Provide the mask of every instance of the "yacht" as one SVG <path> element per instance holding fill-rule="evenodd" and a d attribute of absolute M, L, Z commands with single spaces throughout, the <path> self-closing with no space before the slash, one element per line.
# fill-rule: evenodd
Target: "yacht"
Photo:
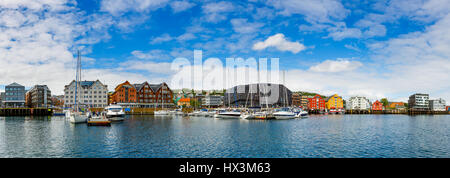
<path fill-rule="evenodd" d="M 296 114 L 296 118 L 304 118 L 308 116 L 308 112 L 304 110 L 301 108 L 296 108 L 292 111 Z"/>
<path fill-rule="evenodd" d="M 159 110 L 157 111 L 156 112 L 155 110 L 154 115 L 163 116 L 165 115 L 169 115 L 169 111 L 165 110 Z"/>
<path fill-rule="evenodd" d="M 171 115 L 183 115 L 184 113 L 183 114 L 182 109 L 176 109 L 169 112 Z"/>
<path fill-rule="evenodd" d="M 86 123 L 87 121 L 88 116 L 87 115 L 80 112 L 79 102 L 77 93 L 79 93 L 79 90 L 77 89 L 81 88 L 80 84 L 81 78 L 81 61 L 80 52 L 78 51 L 77 63 L 76 76 L 75 96 L 75 102 L 74 109 L 72 110 L 68 110 L 65 115 L 66 115 L 66 117 L 70 122 L 75 124 L 78 123 Z"/>
<path fill-rule="evenodd" d="M 214 115 L 215 118 L 224 119 L 239 119 L 241 115 L 241 111 L 236 109 L 229 111 L 225 111 L 219 112 L 215 114 Z"/>
<path fill-rule="evenodd" d="M 125 113 L 123 109 L 120 105 L 109 105 L 109 106 L 105 108 L 107 118 L 112 118 L 109 120 L 123 120 L 123 118 L 125 115 Z"/>
<path fill-rule="evenodd" d="M 288 119 L 292 119 L 296 117 L 296 114 L 289 109 L 290 108 L 284 107 L 286 108 L 282 108 L 277 110 L 273 113 L 273 115 L 275 118 L 275 119 L 279 120 Z"/>

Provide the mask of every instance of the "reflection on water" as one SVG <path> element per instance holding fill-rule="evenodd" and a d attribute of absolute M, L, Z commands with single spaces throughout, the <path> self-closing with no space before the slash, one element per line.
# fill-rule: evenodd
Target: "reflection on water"
<path fill-rule="evenodd" d="M 174 117 L 166 116 L 128 116 L 124 122 L 113 123 L 111 127 L 89 127 L 85 124 L 71 124 L 63 117 L 0 117 L 0 157 L 238 157 L 388 157 L 450 157 L 450 134 L 448 130 L 450 126 L 450 119 L 449 115 L 429 116 L 383 115 L 316 115 L 306 119 L 284 120 L 241 120 L 178 116 Z"/>

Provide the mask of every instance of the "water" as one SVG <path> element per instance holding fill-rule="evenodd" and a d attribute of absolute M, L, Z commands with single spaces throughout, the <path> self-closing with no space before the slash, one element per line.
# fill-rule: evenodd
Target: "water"
<path fill-rule="evenodd" d="M 153 158 L 158 157 L 166 158 L 177 157 L 229 157 L 234 158 L 255 157 L 259 158 L 274 157 L 290 158 L 315 157 L 450 157 L 450 115 L 422 116 L 392 115 L 331 115 L 329 116 L 311 116 L 306 119 L 258 121 L 234 120 L 219 120 L 211 118 L 187 117 L 174 117 L 130 116 L 122 123 L 113 123 L 111 127 L 89 127 L 85 124 L 71 124 L 62 117 L 0 117 L 0 157 L 113 157 Z"/>

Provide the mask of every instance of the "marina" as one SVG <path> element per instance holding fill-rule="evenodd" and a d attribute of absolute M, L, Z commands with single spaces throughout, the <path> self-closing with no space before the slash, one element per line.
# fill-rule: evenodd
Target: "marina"
<path fill-rule="evenodd" d="M 0 117 L 0 158 L 10 157 L 87 158 L 235 158 L 320 158 L 326 157 L 351 158 L 372 158 L 376 157 L 403 158 L 437 158 L 450 156 L 450 136 L 447 131 L 450 126 L 450 115 L 344 115 L 331 115 L 314 115 L 301 119 L 277 120 L 216 119 L 212 117 L 188 116 L 158 116 L 126 115 L 123 122 L 113 122 L 107 127 L 91 127 L 86 124 L 72 124 L 64 117 Z"/>

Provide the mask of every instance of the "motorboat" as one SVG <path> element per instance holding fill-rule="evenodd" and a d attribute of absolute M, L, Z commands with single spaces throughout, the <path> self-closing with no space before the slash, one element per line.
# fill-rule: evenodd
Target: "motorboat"
<path fill-rule="evenodd" d="M 109 105 L 109 106 L 105 108 L 106 113 L 106 117 L 109 118 L 113 118 L 118 117 L 120 117 L 114 120 L 123 120 L 123 118 L 125 115 L 125 113 L 122 107 L 123 106 L 117 105 Z"/>
<path fill-rule="evenodd" d="M 239 119 L 241 115 L 241 111 L 236 109 L 229 111 L 225 111 L 219 112 L 214 115 L 215 118 L 224 119 Z"/>
<path fill-rule="evenodd" d="M 169 115 L 169 111 L 165 110 L 157 110 L 159 111 L 155 111 L 154 114 L 154 115 L 161 116 Z"/>
<path fill-rule="evenodd" d="M 290 108 L 284 107 L 286 108 L 282 108 L 277 110 L 273 113 L 274 118 L 278 120 L 293 119 L 297 116 L 296 115 L 294 112 L 292 112 Z"/>
<path fill-rule="evenodd" d="M 294 108 L 293 111 L 296 115 L 296 118 L 304 118 L 308 116 L 308 112 L 304 110 L 301 108 Z"/>
<path fill-rule="evenodd" d="M 184 113 L 183 114 L 182 109 L 176 109 L 168 112 L 172 115 L 183 115 Z"/>

